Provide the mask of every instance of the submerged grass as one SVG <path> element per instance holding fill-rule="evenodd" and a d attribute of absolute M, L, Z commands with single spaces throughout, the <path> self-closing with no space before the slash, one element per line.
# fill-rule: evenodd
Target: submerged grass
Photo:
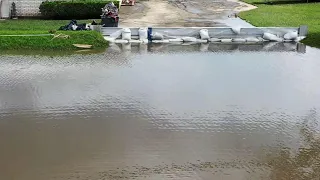
<path fill-rule="evenodd" d="M 304 43 L 311 46 L 320 48 L 320 3 L 302 3 L 292 2 L 292 4 L 286 3 L 278 3 L 274 2 L 273 4 L 264 4 L 262 0 L 245 0 L 243 1 L 257 6 L 258 8 L 256 9 L 240 13 L 240 17 L 253 25 L 262 27 L 265 26 L 283 27 L 284 26 L 293 27 L 297 27 L 301 25 L 308 25 L 309 29 L 308 36 L 303 42 Z"/>
<path fill-rule="evenodd" d="M 108 44 L 104 39 L 102 35 L 98 32 L 92 31 L 57 31 L 56 34 L 65 34 L 71 37 L 67 39 L 57 38 L 53 39 L 52 40 L 53 36 L 1 36 L 2 35 L 23 35 L 46 34 L 50 34 L 48 30 L 57 30 L 59 27 L 69 23 L 69 21 L 61 20 L 7 20 L 3 21 L 0 21 L 0 50 L 5 50 L 16 49 L 14 50 L 25 49 L 40 50 L 44 49 L 63 50 L 67 50 L 78 49 L 72 45 L 75 44 L 91 44 L 95 48 L 105 48 Z M 91 22 L 89 21 L 80 21 L 79 23 Z"/>

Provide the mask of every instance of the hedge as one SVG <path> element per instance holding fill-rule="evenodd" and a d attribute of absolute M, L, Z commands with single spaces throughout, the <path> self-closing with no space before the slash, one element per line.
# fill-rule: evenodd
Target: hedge
<path fill-rule="evenodd" d="M 63 1 L 55 1 L 51 2 L 47 1 L 44 1 L 40 6 L 39 8 L 42 16 L 46 19 L 99 19 L 101 14 L 102 14 L 101 8 L 102 8 L 108 3 L 113 2 L 111 1 L 100 1 L 96 2 L 92 1 L 87 2 L 75 1 L 77 2 Z M 120 6 L 119 1 L 113 1 L 114 4 L 119 8 Z"/>

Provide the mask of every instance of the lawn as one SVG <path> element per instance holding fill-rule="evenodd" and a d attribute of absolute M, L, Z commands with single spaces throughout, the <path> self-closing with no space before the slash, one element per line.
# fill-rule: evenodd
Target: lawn
<path fill-rule="evenodd" d="M 264 0 L 243 0 L 243 1 L 254 5 L 258 7 L 257 9 L 239 13 L 240 17 L 253 25 L 262 27 L 264 26 L 287 27 L 285 26 L 292 27 L 297 27 L 301 25 L 308 25 L 309 29 L 309 33 L 307 39 L 303 40 L 303 44 L 304 43 L 311 46 L 320 48 L 320 3 L 296 3 L 294 2 L 290 4 L 277 4 L 275 1 L 272 5 L 268 4 L 263 4 Z"/>
<path fill-rule="evenodd" d="M 44 49 L 67 50 L 77 49 L 72 44 L 91 44 L 95 48 L 102 48 L 107 46 L 107 42 L 105 41 L 100 33 L 93 31 L 57 31 L 56 34 L 62 34 L 69 35 L 69 39 L 56 38 L 52 40 L 53 36 L 29 36 L 25 37 L 21 36 L 15 37 L 9 36 L 3 37 L 0 36 L 0 49 L 31 49 L 35 50 Z M 49 34 L 49 30 L 57 30 L 61 26 L 68 24 L 70 22 L 67 20 L 7 20 L 3 21 L 0 21 L 0 35 L 15 35 L 45 34 Z M 88 23 L 92 21 L 87 20 L 85 21 L 80 21 L 77 23 Z"/>

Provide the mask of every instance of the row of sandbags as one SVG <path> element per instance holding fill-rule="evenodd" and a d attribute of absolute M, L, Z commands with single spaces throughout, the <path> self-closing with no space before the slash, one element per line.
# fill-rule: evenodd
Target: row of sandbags
<path fill-rule="evenodd" d="M 246 42 L 251 42 L 274 41 L 280 42 L 287 41 L 300 41 L 304 37 L 299 37 L 297 31 L 288 32 L 282 37 L 267 32 L 263 34 L 263 37 L 257 37 L 235 38 L 210 38 L 209 34 L 207 29 L 202 29 L 199 31 L 200 39 L 193 37 L 177 37 L 167 36 L 157 32 L 148 35 L 148 28 L 139 28 L 138 32 L 139 36 L 139 40 L 133 40 L 131 37 L 131 30 L 128 28 L 124 28 L 112 34 L 108 37 L 105 37 L 105 39 L 111 42 L 121 43 L 134 42 L 147 42 L 150 40 L 153 42 L 165 43 L 176 42 L 196 42 L 200 43 L 213 42 L 219 42 L 226 43 L 237 42 L 241 43 Z M 240 34 L 240 29 L 236 29 L 232 29 L 236 34 Z M 121 39 L 118 38 L 121 36 Z"/>

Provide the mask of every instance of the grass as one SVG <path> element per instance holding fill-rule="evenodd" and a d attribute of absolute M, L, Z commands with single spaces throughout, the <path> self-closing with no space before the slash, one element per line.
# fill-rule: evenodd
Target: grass
<path fill-rule="evenodd" d="M 103 38 L 101 34 L 97 32 L 93 31 L 57 31 L 56 34 L 65 34 L 71 37 L 67 39 L 61 39 L 57 38 L 52 40 L 53 36 L 27 37 L 21 37 L 23 36 L 15 37 L 0 37 L 0 50 L 24 49 L 41 50 L 47 49 L 54 50 L 72 50 L 77 48 L 72 45 L 75 44 L 91 44 L 95 48 L 105 48 L 108 44 Z M 49 34 L 48 30 L 57 30 L 61 26 L 68 24 L 70 22 L 67 20 L 7 20 L 3 21 L 0 21 L 0 35 L 14 35 L 37 34 Z M 78 21 L 81 23 L 90 22 L 89 20 L 85 21 Z"/>
<path fill-rule="evenodd" d="M 279 3 L 274 2 L 273 5 L 261 3 L 265 1 L 257 0 L 243 0 L 243 1 L 254 5 L 259 8 L 252 10 L 240 13 L 240 17 L 253 25 L 263 27 L 263 26 L 286 27 L 297 27 L 301 25 L 308 25 L 309 28 L 308 37 L 302 42 L 310 46 L 320 48 L 320 3 L 302 3 L 292 2 L 291 4 L 283 2 Z"/>

